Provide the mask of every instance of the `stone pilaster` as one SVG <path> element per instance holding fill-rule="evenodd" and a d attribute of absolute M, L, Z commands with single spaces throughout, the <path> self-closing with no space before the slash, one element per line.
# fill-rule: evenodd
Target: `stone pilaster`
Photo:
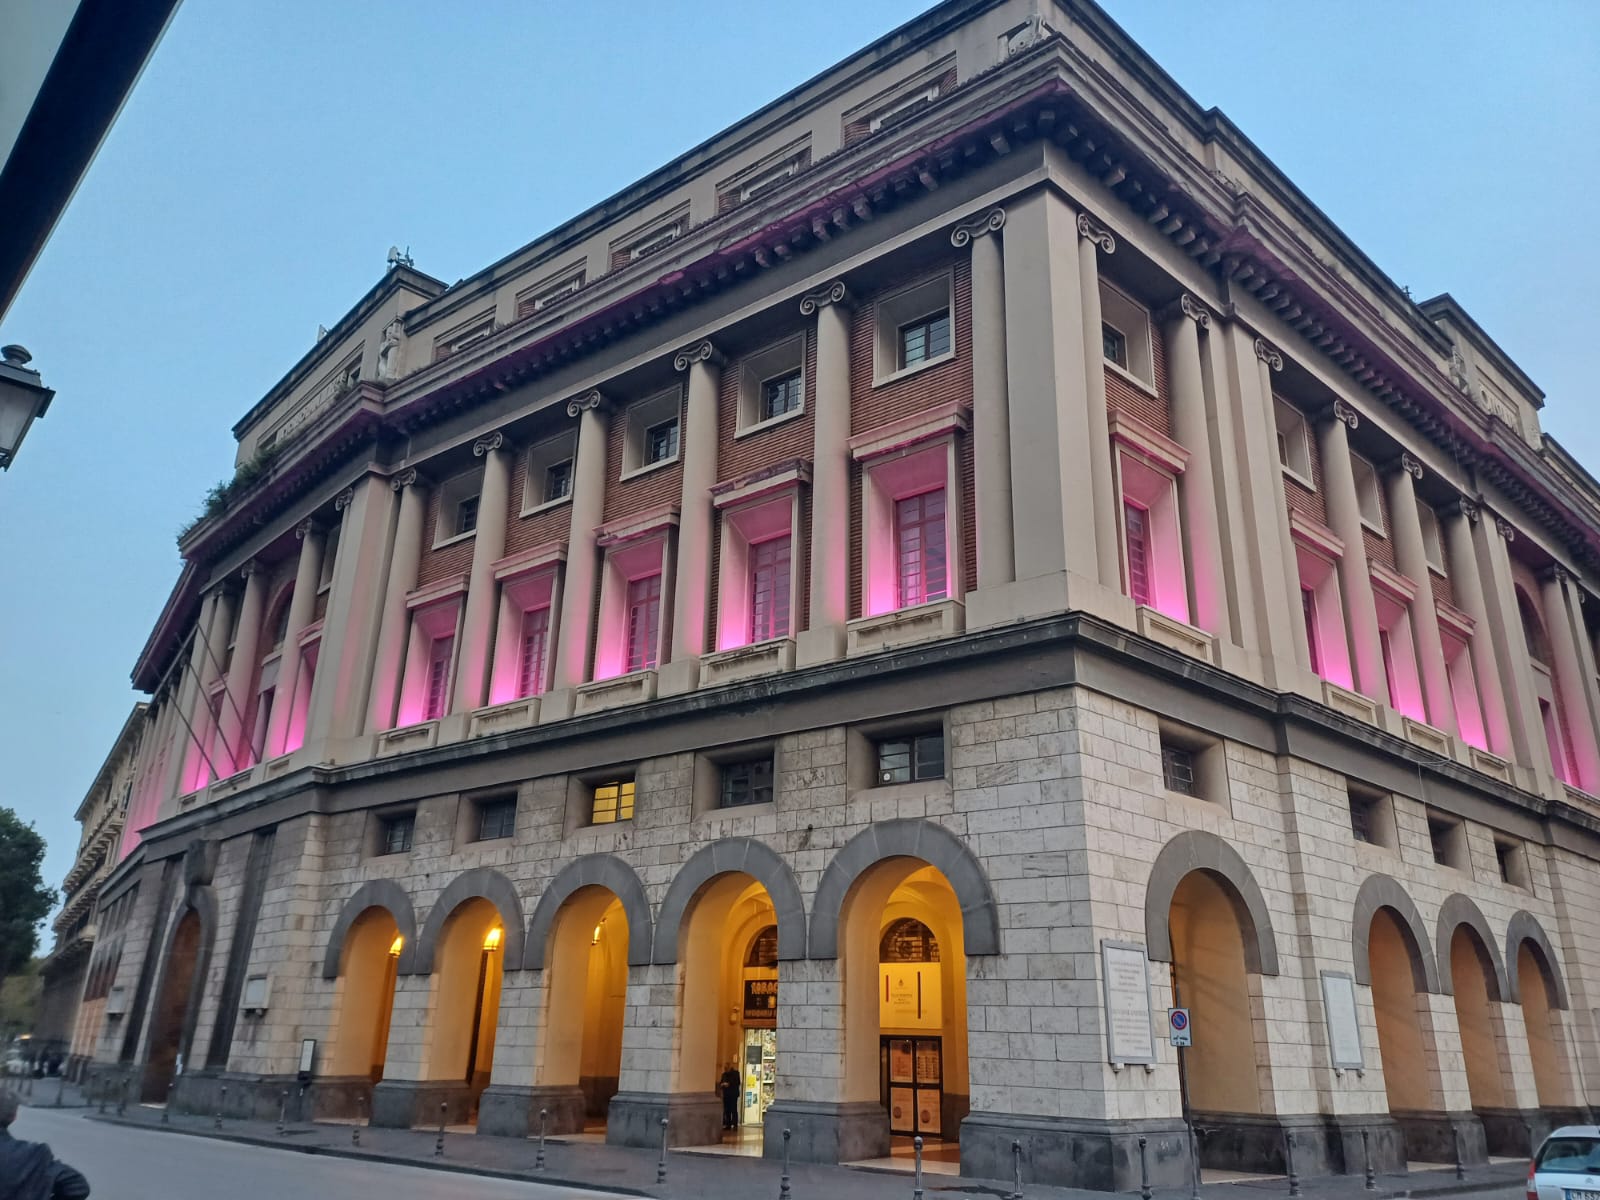
<path fill-rule="evenodd" d="M 508 515 L 512 448 L 504 434 L 497 431 L 475 441 L 472 453 L 485 461 L 460 642 L 456 654 L 456 674 L 451 711 L 455 713 L 468 713 L 486 704 L 498 604 L 498 587 L 493 565 L 503 556 Z"/>
<path fill-rule="evenodd" d="M 1570 594 L 1570 575 L 1562 566 L 1554 565 L 1542 576 L 1542 604 L 1551 644 L 1553 681 L 1565 715 L 1565 732 L 1571 743 L 1570 749 L 1577 771 L 1576 785 L 1592 793 L 1600 790 L 1600 750 L 1597 746 L 1595 716 L 1589 702 L 1589 688 L 1585 683 L 1580 643 L 1588 640 L 1580 635 L 1582 624 L 1575 597 Z"/>
<path fill-rule="evenodd" d="M 1411 613 L 1422 686 L 1429 722 L 1436 727 L 1454 735 L 1458 728 L 1449 677 L 1443 653 L 1437 614 L 1413 481 L 1421 478 L 1423 468 L 1418 461 L 1408 453 L 1402 455 L 1387 481 L 1391 529 L 1399 570 L 1417 584 L 1418 594 Z"/>
<path fill-rule="evenodd" d="M 1344 401 L 1336 399 L 1317 426 L 1329 525 L 1345 545 L 1338 566 L 1346 630 L 1351 649 L 1354 679 L 1357 690 L 1380 703 L 1390 702 L 1380 640 L 1380 632 L 1363 533 L 1361 513 L 1350 453 L 1347 430 L 1359 426 L 1359 414 Z"/>
<path fill-rule="evenodd" d="M 1099 288 L 1099 255 L 1115 253 L 1115 237 L 1085 213 L 1077 216 L 1080 301 L 1088 445 L 1094 533 L 1099 582 L 1108 589 L 1121 590 L 1120 544 L 1117 515 L 1120 506 L 1116 491 L 1111 455 L 1102 338 L 1102 319 Z"/>
<path fill-rule="evenodd" d="M 723 358 L 710 341 L 703 341 L 675 355 L 674 368 L 688 373 L 685 425 L 681 438 L 682 456 L 680 512 L 672 613 L 670 654 L 660 673 L 660 690 L 667 694 L 692 690 L 698 682 L 699 657 L 705 653 L 710 594 L 716 585 L 711 573 L 711 553 L 714 512 L 710 489 L 717 480 L 718 429 L 717 408 Z"/>
<path fill-rule="evenodd" d="M 323 530 L 313 519 L 308 518 L 295 529 L 301 546 L 280 661 L 274 701 L 263 754 L 263 758 L 275 758 L 284 752 L 289 722 L 292 715 L 301 664 L 301 656 L 298 641 L 311 619 L 322 566 L 325 538 Z"/>
<path fill-rule="evenodd" d="M 595 530 L 602 522 L 606 481 L 605 446 L 609 423 L 608 408 L 600 392 L 593 390 L 567 403 L 568 415 L 580 421 L 574 469 L 567 558 L 563 581 L 555 657 L 553 690 L 569 698 L 563 705 L 559 695 L 546 696 L 539 715 L 543 721 L 571 715 L 570 691 L 586 680 L 593 632 L 590 625 L 599 565 Z"/>
<path fill-rule="evenodd" d="M 1441 514 L 1441 524 L 1456 603 L 1475 621 L 1469 649 L 1489 751 L 1510 758 L 1514 753 L 1501 677 L 1473 530 L 1480 518 L 1478 506 L 1463 498 Z"/>
<path fill-rule="evenodd" d="M 816 316 L 816 367 L 811 529 L 810 534 L 810 592 L 808 628 L 797 635 L 797 661 L 803 665 L 843 658 L 848 605 L 849 491 L 850 468 L 849 439 L 851 426 L 849 293 L 843 281 L 835 281 L 803 297 L 799 307 L 803 316 Z"/>
<path fill-rule="evenodd" d="M 1165 313 L 1161 328 L 1166 339 L 1172 394 L 1172 420 L 1174 437 L 1189 452 L 1189 460 L 1178 485 L 1189 590 L 1190 617 L 1194 624 L 1226 640 L 1234 637 L 1222 548 L 1216 474 L 1213 463 L 1205 379 L 1200 346 L 1202 334 L 1208 338 L 1213 315 L 1187 292 Z"/>
<path fill-rule="evenodd" d="M 390 730 L 394 724 L 409 627 L 409 615 L 406 604 L 407 594 L 415 587 L 420 561 L 422 535 L 427 499 L 427 487 L 420 481 L 416 468 L 407 468 L 390 479 L 391 488 L 400 495 L 398 518 L 385 586 L 379 638 L 375 657 L 366 730 L 370 733 Z"/>
<path fill-rule="evenodd" d="M 1494 657 L 1500 668 L 1499 678 L 1509 730 L 1512 758 L 1545 781 L 1554 775 L 1532 680 L 1531 654 L 1524 635 L 1512 574 L 1507 543 L 1517 535 L 1509 522 L 1486 509 L 1473 529 L 1476 566 L 1482 578 L 1487 625 L 1494 641 Z"/>
<path fill-rule="evenodd" d="M 258 564 L 251 562 L 244 567 L 245 586 L 218 718 L 218 734 L 213 751 L 216 769 L 225 776 L 251 764 L 250 739 L 252 731 L 245 727 L 246 714 L 250 709 L 250 691 L 254 684 L 264 610 L 267 576 Z"/>

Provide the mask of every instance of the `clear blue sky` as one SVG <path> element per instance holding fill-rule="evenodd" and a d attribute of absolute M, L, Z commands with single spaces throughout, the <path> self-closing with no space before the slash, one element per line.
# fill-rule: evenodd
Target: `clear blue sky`
<path fill-rule="evenodd" d="M 0 630 L 0 796 L 48 837 L 47 881 L 58 884 L 77 845 L 72 815 L 134 700 L 127 675 L 179 570 L 174 534 L 232 462 L 231 426 L 382 273 L 389 244 L 410 245 L 418 267 L 448 281 L 468 275 L 685 150 L 924 9 L 916 0 L 810 0 L 800 5 L 721 0 L 600 5 L 494 0 L 467 5 L 367 0 L 254 4 L 191 0 L 184 4 L 2 328 L 0 340 L 26 344 L 58 399 L 0 485 Z M 1578 0 L 1512 6 L 1490 0 L 1285 4 L 1278 0 L 1110 0 L 1109 11 L 1203 106 L 1217 105 L 1394 279 L 1420 298 L 1450 290 L 1550 396 L 1544 425 L 1595 470 L 1600 466 L 1592 377 L 1600 261 L 1588 200 L 1600 190 L 1600 4 Z"/>

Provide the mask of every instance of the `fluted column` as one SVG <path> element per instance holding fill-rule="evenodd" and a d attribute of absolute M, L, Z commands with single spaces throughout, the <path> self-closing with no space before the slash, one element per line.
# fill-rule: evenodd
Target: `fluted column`
<path fill-rule="evenodd" d="M 1077 218 L 1079 261 L 1080 307 L 1082 320 L 1091 488 L 1096 556 L 1100 584 L 1114 591 L 1122 591 L 1118 521 L 1118 505 L 1111 454 L 1103 351 L 1102 318 L 1098 278 L 1098 253 L 1112 254 L 1116 248 L 1113 236 L 1084 213 Z"/>
<path fill-rule="evenodd" d="M 956 249 L 971 245 L 971 320 L 973 392 L 974 492 L 978 588 L 992 587 L 1012 582 L 1016 578 L 1011 504 L 1012 484 L 1009 398 L 1006 359 L 1006 320 L 1003 258 L 999 235 L 1006 222 L 1005 210 L 996 208 L 956 227 L 950 239 Z"/>
<path fill-rule="evenodd" d="M 1533 683 L 1530 650 L 1525 640 L 1507 546 L 1516 536 L 1515 529 L 1507 521 L 1486 510 L 1474 529 L 1475 560 L 1483 580 L 1487 623 L 1494 642 L 1513 758 L 1542 776 L 1549 777 L 1554 773 Z"/>
<path fill-rule="evenodd" d="M 816 372 L 809 578 L 810 588 L 808 628 L 797 640 L 797 659 L 804 664 L 842 658 L 848 609 L 850 434 L 851 427 L 849 294 L 843 281 L 835 281 L 801 298 L 801 315 L 816 316 Z"/>
<path fill-rule="evenodd" d="M 1468 500 L 1460 499 L 1440 515 L 1454 595 L 1457 605 L 1473 619 L 1474 629 L 1468 647 L 1485 726 L 1485 734 L 1490 752 L 1510 758 L 1513 752 L 1505 698 L 1473 535 L 1473 526 L 1479 521 L 1479 508 Z"/>
<path fill-rule="evenodd" d="M 1413 481 L 1422 479 L 1423 467 L 1410 453 L 1403 453 L 1395 469 L 1390 472 L 1387 484 L 1391 528 L 1399 571 L 1418 585 L 1418 595 L 1412 606 L 1411 619 L 1415 637 L 1423 692 L 1429 723 L 1451 734 L 1459 731 L 1445 660 Z"/>
<path fill-rule="evenodd" d="M 708 340 L 676 354 L 674 368 L 688 373 L 685 429 L 681 441 L 682 456 L 680 516 L 673 601 L 669 663 L 677 664 L 682 687 L 694 686 L 692 662 L 705 652 L 709 597 L 715 584 L 711 576 L 711 551 L 714 510 L 710 490 L 717 480 L 718 433 L 717 408 L 723 357 Z"/>
<path fill-rule="evenodd" d="M 416 468 L 408 468 L 391 477 L 390 487 L 401 496 L 392 553 L 386 579 L 380 630 L 375 658 L 366 728 L 368 732 L 384 732 L 394 727 L 399 685 L 409 630 L 408 593 L 416 586 L 427 497 L 427 486 L 420 482 Z"/>
<path fill-rule="evenodd" d="M 605 401 L 597 390 L 567 402 L 568 416 L 580 419 L 573 483 L 567 558 L 562 591 L 553 683 L 554 689 L 569 689 L 585 682 L 592 634 L 590 627 L 598 565 L 595 530 L 602 522 L 606 481 L 605 446 L 609 423 Z"/>
<path fill-rule="evenodd" d="M 265 571 L 252 560 L 241 570 L 245 585 L 218 721 L 219 733 L 214 754 L 218 771 L 230 774 L 246 765 L 249 730 L 244 728 L 245 715 L 249 708 L 251 688 L 255 679 L 267 579 Z"/>
<path fill-rule="evenodd" d="M 1209 338 L 1211 313 L 1193 297 L 1185 293 L 1164 313 L 1163 330 L 1167 345 L 1172 398 L 1171 412 L 1174 437 L 1190 455 L 1178 487 L 1185 547 L 1190 618 L 1195 625 L 1223 638 L 1232 637 L 1225 573 L 1200 339 L 1203 333 Z"/>
<path fill-rule="evenodd" d="M 1350 455 L 1347 430 L 1356 428 L 1360 418 L 1353 408 L 1337 398 L 1317 427 L 1329 524 L 1345 545 L 1337 566 L 1357 691 L 1381 703 L 1390 703 L 1379 634 L 1380 630 L 1365 547 L 1359 502 Z"/>
<path fill-rule="evenodd" d="M 307 518 L 296 527 L 296 536 L 302 541 L 279 665 L 278 679 L 263 754 L 264 758 L 275 758 L 283 753 L 288 724 L 292 714 L 301 663 L 301 656 L 298 642 L 314 611 L 325 545 L 325 532 L 315 520 Z"/>
<path fill-rule="evenodd" d="M 503 433 L 497 431 L 475 441 L 472 452 L 485 460 L 460 642 L 458 646 L 452 712 L 469 712 L 485 705 L 492 660 L 492 642 L 498 608 L 498 587 L 493 564 L 503 557 L 508 514 L 512 450 Z"/>
<path fill-rule="evenodd" d="M 1576 602 L 1569 598 L 1570 575 L 1561 565 L 1554 565 L 1542 575 L 1542 602 L 1554 660 L 1550 665 L 1565 718 L 1565 732 L 1570 742 L 1578 776 L 1574 784 L 1592 793 L 1600 789 L 1600 750 L 1597 746 L 1595 724 L 1583 678 L 1582 659 L 1575 634 Z"/>

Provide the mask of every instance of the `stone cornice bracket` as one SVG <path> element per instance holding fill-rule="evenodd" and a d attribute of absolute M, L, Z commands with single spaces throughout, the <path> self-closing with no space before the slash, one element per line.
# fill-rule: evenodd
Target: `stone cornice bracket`
<path fill-rule="evenodd" d="M 566 410 L 569 417 L 576 418 L 587 411 L 603 410 L 605 402 L 601 392 L 593 389 L 588 392 L 569 400 L 566 405 Z"/>
<path fill-rule="evenodd" d="M 295 536 L 297 540 L 303 540 L 313 532 L 320 530 L 320 523 L 313 517 L 307 517 L 297 524 L 295 528 Z"/>
<path fill-rule="evenodd" d="M 1274 347 L 1259 337 L 1254 340 L 1254 351 L 1258 359 L 1266 364 L 1271 371 L 1282 372 L 1284 361 L 1280 352 Z"/>
<path fill-rule="evenodd" d="M 1516 537 L 1516 530 L 1508 521 L 1501 517 L 1495 516 L 1495 528 L 1500 537 L 1508 543 L 1514 542 Z"/>
<path fill-rule="evenodd" d="M 951 245 L 956 248 L 964 248 L 978 237 L 1001 230 L 1005 224 L 1006 216 L 1004 209 L 997 207 L 984 214 L 958 224 L 950 234 Z"/>
<path fill-rule="evenodd" d="M 336 495 L 334 502 L 334 508 L 336 512 L 341 512 L 345 509 L 352 503 L 354 495 L 354 487 L 348 487 Z"/>
<path fill-rule="evenodd" d="M 397 493 L 416 484 L 418 480 L 418 473 L 415 467 L 409 467 L 395 474 L 390 480 L 390 486 Z"/>
<path fill-rule="evenodd" d="M 483 457 L 492 451 L 499 450 L 506 445 L 506 440 L 502 431 L 495 431 L 475 441 L 473 445 L 473 453 L 475 457 Z"/>
<path fill-rule="evenodd" d="M 1213 314 L 1206 306 L 1187 293 L 1182 293 L 1178 298 L 1161 309 L 1157 314 L 1157 319 L 1163 323 L 1180 319 L 1188 319 L 1194 322 L 1200 330 L 1209 330 Z"/>
<path fill-rule="evenodd" d="M 686 371 L 694 364 L 705 362 L 715 367 L 719 367 L 725 362 L 725 356 L 717 350 L 710 340 L 704 340 L 677 353 L 674 358 L 674 369 L 678 371 Z"/>
<path fill-rule="evenodd" d="M 1424 468 L 1418 459 L 1408 452 L 1402 452 L 1398 460 L 1399 468 L 1411 476 L 1416 481 L 1421 481 L 1424 476 Z"/>
<path fill-rule="evenodd" d="M 799 303 L 800 311 L 803 316 L 812 316 L 821 308 L 831 305 L 849 306 L 849 294 L 848 289 L 842 280 L 836 280 L 821 288 L 804 295 Z"/>
<path fill-rule="evenodd" d="M 1096 244 L 1101 251 L 1109 255 L 1116 251 L 1116 242 L 1113 235 L 1086 214 L 1080 213 L 1077 219 L 1077 228 L 1080 236 Z"/>
<path fill-rule="evenodd" d="M 1349 430 L 1354 431 L 1359 427 L 1360 417 L 1357 411 L 1349 404 L 1342 399 L 1336 397 L 1333 402 L 1330 411 L 1333 418 L 1345 424 Z"/>

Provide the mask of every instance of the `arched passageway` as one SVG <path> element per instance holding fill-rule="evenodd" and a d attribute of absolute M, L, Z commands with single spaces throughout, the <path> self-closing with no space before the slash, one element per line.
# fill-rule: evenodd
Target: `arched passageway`
<path fill-rule="evenodd" d="M 144 1103 L 164 1103 L 175 1079 L 180 1072 L 180 1058 L 185 1058 L 194 1033 L 192 1021 L 198 998 L 197 984 L 203 981 L 203 974 L 198 970 L 204 932 L 198 910 L 189 906 L 180 918 L 169 940 L 160 993 L 153 1009 L 141 1095 Z"/>
<path fill-rule="evenodd" d="M 546 945 L 543 1043 L 537 1075 L 541 1088 L 571 1092 L 569 1103 L 551 1105 L 551 1133 L 603 1129 L 611 1099 L 618 1089 L 628 976 L 630 929 L 622 901 L 608 888 L 590 885 L 573 890 L 556 912 Z"/>
<path fill-rule="evenodd" d="M 330 1050 L 323 1074 L 338 1079 L 365 1078 L 376 1084 L 383 1078 L 397 977 L 405 941 L 395 917 L 385 907 L 375 906 L 364 909 L 347 930 L 340 958 L 338 991 Z"/>
<path fill-rule="evenodd" d="M 1521 1013 L 1528 1043 L 1538 1102 L 1541 1107 L 1564 1107 L 1573 1103 L 1563 1064 L 1562 1042 L 1558 1012 L 1559 991 L 1553 971 L 1541 947 L 1532 938 L 1525 938 L 1517 946 L 1514 965 L 1517 979 Z"/>
<path fill-rule="evenodd" d="M 1455 1008 L 1471 1102 L 1474 1109 L 1498 1109 L 1506 1106 L 1506 1091 L 1504 1079 L 1504 1046 L 1497 1006 L 1500 996 L 1496 973 L 1490 952 L 1474 928 L 1464 923 L 1457 926 L 1450 937 L 1449 960 Z"/>
<path fill-rule="evenodd" d="M 1410 927 L 1392 907 L 1384 906 L 1373 912 L 1368 937 L 1368 965 L 1387 1100 L 1391 1113 L 1415 1113 L 1439 1108 L 1434 1102 L 1432 1081 L 1435 1075 L 1428 1036 L 1420 1012 L 1426 992 L 1418 977 L 1422 951 Z M 1418 1157 L 1416 1149 L 1408 1146 L 1408 1155 Z"/>
<path fill-rule="evenodd" d="M 434 948 L 431 1011 L 424 1060 L 427 1080 L 461 1086 L 456 1094 L 464 1099 L 451 1107 L 454 1121 L 475 1121 L 478 1099 L 490 1079 L 506 945 L 506 920 L 495 904 L 479 895 L 462 901 L 451 911 L 441 927 Z"/>

